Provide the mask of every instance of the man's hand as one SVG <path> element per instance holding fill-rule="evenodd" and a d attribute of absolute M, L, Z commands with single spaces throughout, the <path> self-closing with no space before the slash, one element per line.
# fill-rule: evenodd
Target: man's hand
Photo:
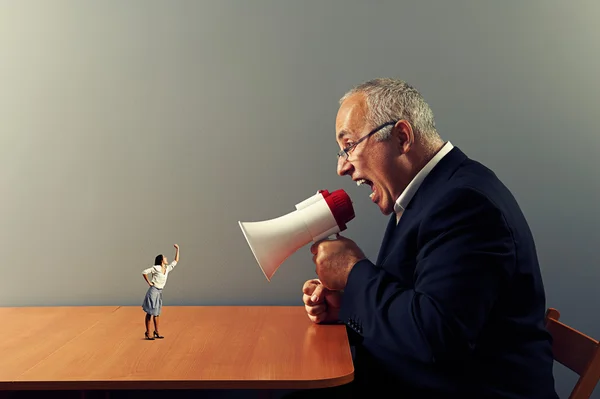
<path fill-rule="evenodd" d="M 303 300 L 308 316 L 312 322 L 319 324 L 335 322 L 339 321 L 339 312 L 341 304 L 341 292 L 332 291 L 324 287 L 318 279 L 313 279 L 305 282 L 303 289 Z"/>
<path fill-rule="evenodd" d="M 176 249 L 177 251 L 179 248 L 178 244 L 174 244 L 174 246 Z"/>
<path fill-rule="evenodd" d="M 321 282 L 325 288 L 336 291 L 343 290 L 346 286 L 348 275 L 355 264 L 366 257 L 355 242 L 338 234 L 335 240 L 325 239 L 315 243 L 311 247 L 311 251 L 313 255 L 313 261 L 316 266 L 316 272 Z"/>

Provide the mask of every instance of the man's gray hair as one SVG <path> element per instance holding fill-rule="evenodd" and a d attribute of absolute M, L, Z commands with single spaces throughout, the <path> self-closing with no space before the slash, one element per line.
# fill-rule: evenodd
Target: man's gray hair
<path fill-rule="evenodd" d="M 439 135 L 436 129 L 433 113 L 429 106 L 418 91 L 404 81 L 388 78 L 378 78 L 363 83 L 350 90 L 339 100 L 340 105 L 350 96 L 357 93 L 364 93 L 368 107 L 367 122 L 373 128 L 385 123 L 403 119 L 409 122 L 412 126 L 416 141 L 426 145 L 440 139 Z M 389 138 L 392 127 L 388 127 L 375 134 L 376 140 L 385 140 Z"/>

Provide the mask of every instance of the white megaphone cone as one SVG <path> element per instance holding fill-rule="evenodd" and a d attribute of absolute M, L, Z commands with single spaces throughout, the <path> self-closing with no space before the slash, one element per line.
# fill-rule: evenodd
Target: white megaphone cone
<path fill-rule="evenodd" d="M 268 281 L 283 262 L 293 253 L 310 242 L 315 242 L 346 229 L 346 223 L 355 217 L 354 211 L 351 200 L 344 190 L 337 190 L 330 193 L 326 190 L 320 190 L 313 196 L 296 205 L 296 210 L 278 218 L 259 222 L 238 222 L 243 233 L 261 269 Z"/>

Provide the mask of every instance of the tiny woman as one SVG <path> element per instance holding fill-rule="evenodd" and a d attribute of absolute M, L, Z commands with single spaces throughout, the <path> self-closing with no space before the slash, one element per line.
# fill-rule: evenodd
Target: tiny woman
<path fill-rule="evenodd" d="M 162 308 L 162 292 L 167 280 L 168 274 L 175 267 L 179 260 L 179 246 L 174 244 L 176 251 L 174 261 L 169 264 L 167 258 L 161 254 L 156 256 L 154 266 L 144 270 L 142 273 L 143 277 L 150 286 L 146 293 L 142 306 L 143 310 L 146 312 L 145 321 L 146 330 L 145 335 L 146 339 L 151 340 L 164 337 L 159 334 L 159 318 Z M 154 316 L 154 331 L 152 336 L 150 336 L 150 321 L 152 316 Z M 147 277 L 151 274 L 151 280 Z"/>

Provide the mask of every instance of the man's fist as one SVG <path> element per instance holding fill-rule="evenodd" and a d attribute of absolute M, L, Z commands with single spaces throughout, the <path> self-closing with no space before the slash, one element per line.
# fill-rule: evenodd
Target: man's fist
<path fill-rule="evenodd" d="M 324 287 L 320 280 L 316 279 L 313 279 L 306 281 L 303 287 L 303 301 L 308 315 L 311 321 L 318 324 L 325 323 L 333 323 L 339 321 L 339 312 L 341 304 L 341 293 L 336 291 L 332 291 Z"/>
<path fill-rule="evenodd" d="M 336 239 L 324 239 L 313 244 L 310 248 L 316 268 L 316 273 L 322 285 L 330 290 L 339 291 L 343 290 L 347 284 L 348 276 L 355 264 L 361 260 L 366 258 L 362 251 L 353 240 L 340 236 L 338 233 Z"/>

